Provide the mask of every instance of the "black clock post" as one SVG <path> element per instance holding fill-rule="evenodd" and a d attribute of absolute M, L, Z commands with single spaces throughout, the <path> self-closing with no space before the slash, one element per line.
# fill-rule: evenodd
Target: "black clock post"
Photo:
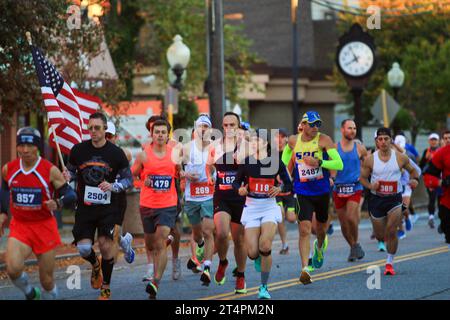
<path fill-rule="evenodd" d="M 364 31 L 360 25 L 355 23 L 351 26 L 350 30 L 339 38 L 339 42 L 336 53 L 336 62 L 338 69 L 344 77 L 349 87 L 354 99 L 354 118 L 357 129 L 357 138 L 361 140 L 362 136 L 363 112 L 362 114 L 361 98 L 364 88 L 367 85 L 368 81 L 376 66 L 376 50 L 373 37 Z"/>

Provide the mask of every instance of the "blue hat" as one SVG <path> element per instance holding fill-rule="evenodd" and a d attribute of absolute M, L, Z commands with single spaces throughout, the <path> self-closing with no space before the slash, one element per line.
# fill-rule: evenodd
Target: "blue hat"
<path fill-rule="evenodd" d="M 24 127 L 20 129 L 19 129 L 17 133 L 16 145 L 29 144 L 33 145 L 39 148 L 41 144 L 41 135 L 39 131 L 31 127 Z"/>
<path fill-rule="evenodd" d="M 245 130 L 246 131 L 250 129 L 250 124 L 247 122 L 242 121 L 241 124 L 241 128 Z"/>
<path fill-rule="evenodd" d="M 305 122 L 312 123 L 319 121 L 322 121 L 318 112 L 314 111 L 308 111 L 303 115 L 302 120 L 301 122 Z"/>

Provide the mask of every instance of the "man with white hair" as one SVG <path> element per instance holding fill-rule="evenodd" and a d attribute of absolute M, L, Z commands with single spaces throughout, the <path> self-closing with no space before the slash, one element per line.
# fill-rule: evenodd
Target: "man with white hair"
<path fill-rule="evenodd" d="M 207 115 L 200 115 L 196 121 L 193 140 L 183 146 L 182 158 L 182 162 L 184 169 L 186 182 L 185 193 L 185 211 L 192 226 L 193 238 L 197 245 L 195 256 L 189 259 L 187 267 L 196 273 L 198 263 L 203 263 L 203 271 L 200 279 L 203 285 L 208 286 L 211 281 L 210 270 L 214 248 L 214 240 L 213 233 L 214 229 L 213 210 L 213 200 L 214 186 L 212 183 L 213 179 L 206 170 L 210 141 L 208 137 L 208 132 L 212 126 L 211 121 Z"/>

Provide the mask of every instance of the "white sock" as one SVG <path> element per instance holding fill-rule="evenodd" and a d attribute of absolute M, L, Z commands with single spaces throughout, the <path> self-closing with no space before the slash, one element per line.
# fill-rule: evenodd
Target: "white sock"
<path fill-rule="evenodd" d="M 433 220 L 434 219 L 434 215 L 429 215 L 429 220 Z"/>
<path fill-rule="evenodd" d="M 43 290 L 42 293 L 42 299 L 45 300 L 56 300 L 58 295 L 58 291 L 56 285 L 55 285 L 53 289 L 50 291 Z"/>
<path fill-rule="evenodd" d="M 154 266 L 152 262 L 151 264 L 147 264 L 147 270 L 152 273 L 154 272 Z"/>
<path fill-rule="evenodd" d="M 282 246 L 283 249 L 287 249 L 288 248 L 288 244 L 286 243 L 285 242 Z"/>
<path fill-rule="evenodd" d="M 204 268 L 207 267 L 211 267 L 212 262 L 210 261 L 212 260 L 205 260 L 203 263 Z"/>
<path fill-rule="evenodd" d="M 18 288 L 26 295 L 32 294 L 31 293 L 33 289 L 33 288 L 30 284 L 29 286 L 28 279 L 29 279 L 27 273 L 23 272 L 22 273 L 19 278 L 15 279 L 17 280 L 12 280 L 13 284 Z"/>
<path fill-rule="evenodd" d="M 394 256 L 394 254 L 387 254 L 387 258 L 386 263 L 389 264 L 393 264 Z"/>

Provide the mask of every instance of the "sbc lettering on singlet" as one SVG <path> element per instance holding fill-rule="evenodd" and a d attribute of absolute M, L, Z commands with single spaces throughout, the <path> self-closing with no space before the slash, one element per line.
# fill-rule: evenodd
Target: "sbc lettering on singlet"
<path fill-rule="evenodd" d="M 39 188 L 26 188 L 19 187 L 15 188 L 12 188 L 12 199 L 14 208 L 22 210 L 41 210 L 42 206 L 42 190 Z"/>
<path fill-rule="evenodd" d="M 100 188 L 96 187 L 89 186 L 85 186 L 84 201 L 85 204 L 110 204 L 111 202 L 111 191 L 103 192 Z"/>
<path fill-rule="evenodd" d="M 250 177 L 249 180 L 249 192 L 253 194 L 260 195 L 266 195 L 274 185 L 274 179 L 262 178 L 254 178 Z"/>
<path fill-rule="evenodd" d="M 379 183 L 379 187 L 376 192 L 378 195 L 385 196 L 390 195 L 394 195 L 398 193 L 398 182 L 396 181 L 385 181 L 379 180 L 378 183 Z"/>
<path fill-rule="evenodd" d="M 190 193 L 192 197 L 202 197 L 209 196 L 213 195 L 214 189 L 208 182 L 199 182 L 195 183 L 191 183 L 190 186 Z"/>
<path fill-rule="evenodd" d="M 169 192 L 171 188 L 172 178 L 172 176 L 156 175 L 148 175 L 145 181 L 145 185 L 150 188 L 154 190 L 156 192 Z"/>
<path fill-rule="evenodd" d="M 339 197 L 349 197 L 355 194 L 355 190 L 356 184 L 352 183 L 350 184 L 337 184 L 336 187 L 336 191 Z"/>
<path fill-rule="evenodd" d="M 217 174 L 219 181 L 219 190 L 231 190 L 233 189 L 232 185 L 236 178 L 237 171 L 218 171 Z"/>

